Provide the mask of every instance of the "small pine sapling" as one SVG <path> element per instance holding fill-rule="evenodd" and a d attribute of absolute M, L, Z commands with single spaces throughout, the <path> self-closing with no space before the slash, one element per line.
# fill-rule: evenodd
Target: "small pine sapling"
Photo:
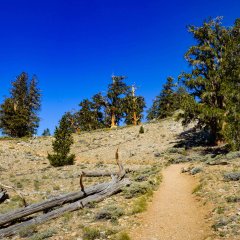
<path fill-rule="evenodd" d="M 54 153 L 52 154 L 48 154 L 48 158 L 50 162 L 51 165 L 55 167 L 67 165 L 73 165 L 74 163 L 75 157 L 74 153 L 69 155 L 70 150 L 70 146 L 73 144 L 73 140 L 71 126 L 66 115 L 64 115 L 60 121 L 59 127 L 56 127 L 56 129 L 54 135 L 55 139 L 52 144 Z"/>

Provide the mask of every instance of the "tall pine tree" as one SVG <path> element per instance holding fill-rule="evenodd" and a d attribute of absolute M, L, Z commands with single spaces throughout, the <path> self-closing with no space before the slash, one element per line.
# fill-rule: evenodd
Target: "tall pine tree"
<path fill-rule="evenodd" d="M 136 96 L 135 94 L 135 90 L 136 90 L 134 86 L 132 86 L 132 90 L 128 92 L 125 98 L 124 99 L 124 106 L 125 118 L 125 122 L 127 125 L 134 124 L 132 125 L 137 125 L 141 123 L 141 119 L 143 118 L 143 111 L 145 107 L 146 107 L 144 98 L 141 96 Z"/>
<path fill-rule="evenodd" d="M 223 62 L 229 38 L 229 30 L 222 26 L 220 17 L 203 23 L 201 27 L 190 26 L 189 31 L 193 36 L 197 44 L 189 48 L 185 55 L 185 57 L 193 70 L 189 73 L 183 73 L 180 77 L 192 96 L 186 99 L 183 117 L 185 124 L 193 120 L 197 121 L 199 127 L 203 127 L 209 130 L 211 134 L 213 143 L 218 143 L 223 140 L 223 136 L 222 131 L 225 120 L 224 119 L 227 112 L 226 109 L 226 101 L 223 87 L 225 79 L 222 74 Z"/>
<path fill-rule="evenodd" d="M 221 74 L 224 78 L 223 89 L 223 93 L 225 98 L 226 104 L 226 111 L 224 115 L 224 122 L 222 131 L 224 136 L 227 141 L 231 146 L 233 150 L 240 150 L 240 43 L 240 18 L 235 21 L 234 27 L 229 30 L 228 43 L 225 50 L 222 63 Z"/>
<path fill-rule="evenodd" d="M 0 127 L 3 133 L 13 137 L 18 137 L 31 136 L 36 133 L 39 123 L 39 118 L 37 114 L 40 108 L 40 91 L 37 87 L 37 80 L 35 75 L 30 81 L 26 72 L 20 74 L 12 84 L 12 88 L 10 92 L 11 96 L 5 99 L 3 103 L 0 107 Z"/>
<path fill-rule="evenodd" d="M 166 84 L 163 85 L 163 89 L 160 94 L 156 97 L 151 108 L 148 111 L 147 119 L 149 120 L 156 119 L 160 119 L 165 118 L 172 115 L 173 113 L 179 106 L 177 106 L 176 101 L 176 95 L 174 89 L 175 86 L 176 88 L 176 84 L 174 84 L 174 80 L 172 77 L 168 77 L 167 80 Z"/>
<path fill-rule="evenodd" d="M 111 126 L 111 128 L 118 126 L 121 119 L 123 118 L 124 114 L 124 98 L 127 93 L 128 93 L 129 89 L 129 88 L 123 80 L 127 78 L 124 76 L 112 76 L 112 83 L 108 85 L 108 89 L 105 104 L 106 113 L 107 117 L 106 120 L 107 124 Z"/>

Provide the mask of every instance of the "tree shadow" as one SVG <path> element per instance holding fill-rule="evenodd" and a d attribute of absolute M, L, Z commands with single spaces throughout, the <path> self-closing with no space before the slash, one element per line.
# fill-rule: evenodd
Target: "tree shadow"
<path fill-rule="evenodd" d="M 174 146 L 176 148 L 182 148 L 189 149 L 195 147 L 207 147 L 213 146 L 212 142 L 212 138 L 209 132 L 203 129 L 200 130 L 193 127 L 193 128 L 187 130 L 183 132 L 178 135 L 176 143 Z"/>
<path fill-rule="evenodd" d="M 204 129 L 197 129 L 193 127 L 193 128 L 187 130 L 179 134 L 175 143 L 174 147 L 177 148 L 181 148 L 190 149 L 194 147 L 204 147 L 204 149 L 201 149 L 201 155 L 211 154 L 214 157 L 218 155 L 223 155 L 228 153 L 229 151 L 228 147 L 226 145 L 222 146 L 217 146 L 213 144 L 212 137 L 210 133 Z"/>

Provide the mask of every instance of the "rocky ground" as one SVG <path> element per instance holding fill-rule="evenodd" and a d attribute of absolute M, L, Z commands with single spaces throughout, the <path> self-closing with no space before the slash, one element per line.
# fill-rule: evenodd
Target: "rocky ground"
<path fill-rule="evenodd" d="M 32 229 L 25 229 L 17 236 L 12 237 L 12 239 L 81 239 L 85 240 L 98 239 L 117 239 L 121 240 L 128 239 L 127 233 L 139 224 L 137 214 L 145 210 L 152 194 L 157 188 L 161 180 L 159 171 L 164 167 L 174 163 L 187 162 L 187 168 L 183 170 L 184 174 L 189 174 L 201 181 L 192 193 L 199 197 L 203 203 L 211 204 L 213 210 L 208 216 L 212 226 L 213 235 L 212 239 L 240 239 L 240 191 L 238 174 L 240 170 L 240 152 L 228 153 L 223 150 L 204 146 L 204 137 L 188 131 L 183 134 L 184 130 L 179 122 L 175 122 L 172 118 L 157 122 L 144 124 L 144 133 L 139 133 L 139 126 L 133 127 L 123 127 L 113 130 L 107 129 L 74 135 L 74 144 L 71 151 L 77 155 L 75 165 L 56 168 L 50 166 L 46 154 L 51 152 L 52 137 L 40 137 L 28 139 L 0 139 L 0 182 L 15 187 L 23 193 L 28 203 L 38 202 L 47 198 L 79 189 L 79 173 L 83 170 L 107 170 L 111 172 L 117 169 L 114 157 L 116 149 L 119 148 L 120 158 L 126 168 L 135 169 L 134 173 L 127 174 L 133 183 L 121 193 L 105 200 L 97 204 L 93 204 L 82 210 L 66 214 L 62 217 Z M 0 205 L 0 213 L 4 213 L 19 207 L 23 204 L 21 200 L 15 193 L 10 192 L 10 199 Z M 83 183 L 87 186 L 97 183 L 111 180 L 107 177 L 102 178 L 85 178 Z"/>

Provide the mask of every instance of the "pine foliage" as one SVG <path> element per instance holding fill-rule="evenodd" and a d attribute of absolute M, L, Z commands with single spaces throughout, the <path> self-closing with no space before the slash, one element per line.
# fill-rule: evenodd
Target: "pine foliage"
<path fill-rule="evenodd" d="M 146 106 L 144 98 L 141 96 L 135 96 L 135 90 L 136 90 L 134 86 L 132 86 L 132 90 L 127 93 L 124 99 L 124 115 L 125 120 L 124 121 L 127 125 L 131 125 L 131 124 L 135 125 L 139 125 L 140 124 L 143 117 L 143 113 L 144 109 Z"/>
<path fill-rule="evenodd" d="M 47 137 L 47 136 L 51 136 L 51 134 L 49 128 L 48 128 L 44 130 L 42 134 L 42 136 Z"/>
<path fill-rule="evenodd" d="M 152 106 L 148 111 L 147 119 L 149 120 L 158 119 L 162 119 L 172 115 L 174 111 L 178 108 L 176 100 L 176 94 L 174 90 L 174 89 L 176 86 L 176 84 L 174 84 L 174 80 L 172 77 L 168 77 L 167 80 L 166 84 L 163 85 L 163 89 L 159 95 L 157 96 L 153 102 Z"/>
<path fill-rule="evenodd" d="M 108 126 L 114 127 L 119 125 L 120 121 L 124 116 L 125 105 L 125 101 L 124 97 L 128 92 L 130 88 L 123 80 L 127 78 L 124 76 L 112 76 L 112 83 L 108 85 L 108 89 L 106 97 L 106 105 L 105 103 L 106 111 L 106 122 Z"/>
<path fill-rule="evenodd" d="M 222 74 L 225 80 L 223 85 L 225 100 L 226 98 L 226 108 L 227 110 L 225 114 L 225 123 L 222 130 L 223 134 L 225 138 L 232 148 L 234 150 L 240 150 L 240 19 L 237 19 L 232 29 L 230 29 L 229 35 L 229 39 L 228 44 L 225 51 L 225 55 L 223 59 L 222 66 Z"/>
<path fill-rule="evenodd" d="M 104 113 L 103 109 L 105 104 L 103 96 L 99 93 L 93 96 L 91 100 L 85 99 L 84 100 L 80 102 L 79 107 L 80 105 L 80 110 L 73 115 L 73 116 L 75 123 L 75 130 L 79 129 L 80 130 L 85 131 L 89 131 L 105 127 L 104 117 Z"/>
<path fill-rule="evenodd" d="M 60 166 L 69 165 L 73 165 L 74 163 L 75 157 L 74 153 L 69 155 L 70 151 L 70 148 L 73 143 L 71 124 L 67 115 L 63 115 L 62 119 L 60 120 L 59 127 L 56 127 L 54 134 L 55 139 L 52 144 L 54 153 L 52 154 L 48 154 L 48 158 L 50 162 L 51 165 L 56 167 Z"/>
<path fill-rule="evenodd" d="M 39 125 L 39 118 L 37 114 L 40 109 L 40 91 L 37 86 L 37 80 L 36 76 L 33 76 L 32 80 L 29 80 L 27 73 L 24 72 L 20 74 L 12 84 L 12 88 L 10 92 L 11 96 L 5 99 L 3 103 L 0 107 L 0 127 L 3 133 L 12 137 L 18 137 L 31 136 L 36 133 L 36 131 Z"/>
<path fill-rule="evenodd" d="M 189 48 L 185 55 L 186 59 L 192 68 L 191 72 L 181 74 L 180 78 L 188 89 L 191 95 L 186 98 L 183 107 L 184 112 L 182 116 L 184 124 L 193 121 L 197 121 L 199 127 L 207 129 L 211 134 L 213 143 L 217 143 L 227 138 L 232 138 L 234 134 L 239 135 L 238 124 L 232 129 L 233 123 L 239 122 L 237 116 L 239 112 L 238 107 L 239 103 L 236 99 L 237 93 L 237 83 L 239 80 L 239 53 L 239 24 L 237 20 L 234 29 L 222 26 L 220 17 L 204 22 L 201 27 L 190 26 L 189 31 L 193 36 L 197 44 Z M 236 94 L 233 98 L 233 94 L 234 88 Z"/>
<path fill-rule="evenodd" d="M 136 125 L 140 123 L 143 116 L 143 111 L 145 107 L 145 102 L 143 96 L 136 96 L 130 91 L 130 87 L 123 81 L 127 78 L 123 76 L 113 76 L 112 81 L 108 86 L 107 92 L 105 96 L 100 93 L 95 94 L 91 99 L 85 99 L 79 103 L 80 110 L 72 114 L 68 112 L 68 117 L 70 120 L 72 126 L 73 132 L 85 131 L 89 131 L 102 128 L 109 127 L 115 127 L 119 125 L 123 121 L 127 124 L 132 124 Z"/>

